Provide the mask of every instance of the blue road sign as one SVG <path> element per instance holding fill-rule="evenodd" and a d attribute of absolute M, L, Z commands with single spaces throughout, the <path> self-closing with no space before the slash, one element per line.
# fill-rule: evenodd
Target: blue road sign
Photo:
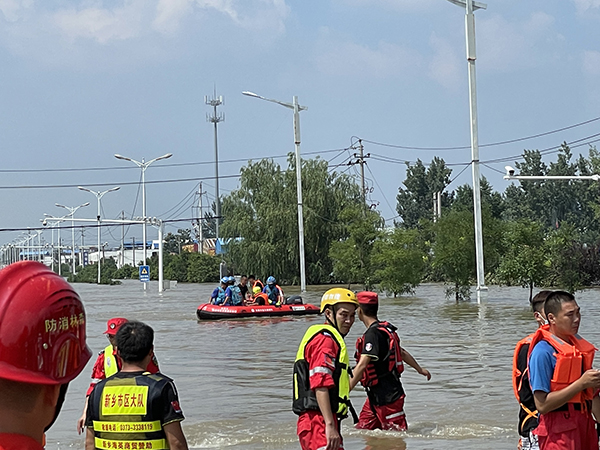
<path fill-rule="evenodd" d="M 150 267 L 147 265 L 143 265 L 139 267 L 139 278 L 141 282 L 149 282 L 150 280 Z"/>

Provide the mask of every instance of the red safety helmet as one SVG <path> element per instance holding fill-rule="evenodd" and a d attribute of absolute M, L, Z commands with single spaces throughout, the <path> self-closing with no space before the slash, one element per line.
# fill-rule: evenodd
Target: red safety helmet
<path fill-rule="evenodd" d="M 375 292 L 367 291 L 363 291 L 356 294 L 358 302 L 361 305 L 377 305 L 378 303 L 378 294 Z"/>
<path fill-rule="evenodd" d="M 124 318 L 112 318 L 107 321 L 107 330 L 102 334 L 116 335 L 119 329 L 123 324 L 128 322 L 128 320 Z"/>
<path fill-rule="evenodd" d="M 41 263 L 30 261 L 22 261 L 10 265 L 0 271 L 0 378 L 20 382 L 51 385 L 68 383 L 76 377 L 84 368 L 92 353 L 86 344 L 86 319 L 84 307 L 77 293 L 66 281 Z"/>

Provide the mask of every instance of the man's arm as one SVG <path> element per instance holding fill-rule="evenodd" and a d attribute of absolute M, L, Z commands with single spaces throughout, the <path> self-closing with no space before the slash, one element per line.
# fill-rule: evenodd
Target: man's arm
<path fill-rule="evenodd" d="M 87 395 L 85 401 L 84 407 L 83 409 L 82 416 L 78 419 L 77 424 L 77 430 L 78 434 L 82 434 L 85 428 L 86 417 L 88 405 L 89 397 L 89 395 Z"/>
<path fill-rule="evenodd" d="M 595 389 L 600 387 L 600 371 L 593 369 L 589 369 L 580 378 L 566 387 L 560 390 L 547 393 L 538 389 L 534 393 L 534 399 L 538 413 L 543 414 L 552 411 L 564 405 L 573 397 L 580 392 L 587 388 L 593 388 Z"/>
<path fill-rule="evenodd" d="M 86 450 L 94 450 L 95 448 L 94 432 L 93 432 L 92 428 L 87 428 L 86 434 L 85 449 Z"/>
<path fill-rule="evenodd" d="M 431 375 L 428 370 L 421 367 L 413 356 L 407 351 L 403 348 L 401 348 L 401 352 L 402 358 L 407 364 L 413 368 L 420 374 L 426 377 L 428 381 L 431 379 Z"/>
<path fill-rule="evenodd" d="M 325 422 L 326 428 L 325 428 L 327 443 L 325 450 L 338 450 L 341 443 L 341 438 L 337 428 L 337 420 L 331 409 L 329 391 L 327 388 L 316 388 L 315 391 L 317 401 L 320 411 L 323 416 Z"/>
<path fill-rule="evenodd" d="M 165 433 L 167 441 L 171 450 L 188 450 L 188 445 L 185 437 L 182 430 L 180 421 L 176 421 L 168 424 L 164 425 L 163 429 Z"/>
<path fill-rule="evenodd" d="M 361 355 L 358 363 L 356 367 L 354 367 L 352 373 L 354 374 L 350 380 L 350 390 L 354 389 L 354 388 L 358 383 L 362 377 L 364 372 L 371 361 L 371 357 L 367 355 Z"/>

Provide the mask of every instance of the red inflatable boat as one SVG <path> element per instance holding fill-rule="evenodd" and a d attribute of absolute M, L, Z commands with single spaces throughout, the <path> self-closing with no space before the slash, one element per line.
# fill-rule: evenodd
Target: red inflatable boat
<path fill-rule="evenodd" d="M 229 319 L 251 317 L 264 317 L 293 316 L 313 314 L 319 314 L 319 307 L 311 304 L 295 304 L 283 305 L 278 307 L 270 305 L 240 306 L 224 306 L 209 304 L 201 304 L 197 310 L 197 316 L 199 320 Z"/>

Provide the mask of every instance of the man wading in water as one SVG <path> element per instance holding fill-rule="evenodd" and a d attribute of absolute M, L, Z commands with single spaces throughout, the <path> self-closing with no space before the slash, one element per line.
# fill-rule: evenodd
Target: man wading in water
<path fill-rule="evenodd" d="M 293 410 L 298 416 L 297 431 L 302 450 L 334 450 L 343 449 L 343 442 L 340 433 L 340 421 L 346 417 L 349 409 L 355 415 L 349 400 L 349 359 L 343 337 L 350 331 L 355 319 L 355 312 L 358 305 L 355 293 L 347 289 L 335 288 L 327 291 L 323 296 L 321 302 L 321 312 L 325 314 L 326 323 L 310 326 L 301 341 L 294 366 L 293 383 Z"/>
<path fill-rule="evenodd" d="M 405 362 L 430 381 L 431 375 L 427 369 L 422 368 L 414 358 L 402 347 L 394 326 L 387 322 L 379 321 L 377 316 L 378 310 L 378 293 L 365 291 L 357 294 L 359 304 L 358 315 L 360 321 L 364 323 L 367 329 L 363 336 L 357 340 L 356 351 L 357 365 L 350 383 L 351 390 L 360 380 L 367 392 L 367 398 L 360 414 L 357 428 L 362 429 L 407 430 L 407 425 L 405 414 L 403 409 L 405 396 L 400 377 Z"/>
<path fill-rule="evenodd" d="M 539 423 L 534 432 L 538 437 L 540 450 L 598 450 L 598 438 L 592 413 L 598 418 L 600 410 L 600 400 L 596 391 L 600 386 L 600 371 L 592 368 L 595 349 L 593 345 L 577 335 L 581 318 L 579 305 L 569 292 L 555 291 L 549 295 L 544 305 L 548 325 L 541 326 L 533 336 L 530 346 L 528 368 L 530 376 L 530 382 L 539 416 Z"/>

